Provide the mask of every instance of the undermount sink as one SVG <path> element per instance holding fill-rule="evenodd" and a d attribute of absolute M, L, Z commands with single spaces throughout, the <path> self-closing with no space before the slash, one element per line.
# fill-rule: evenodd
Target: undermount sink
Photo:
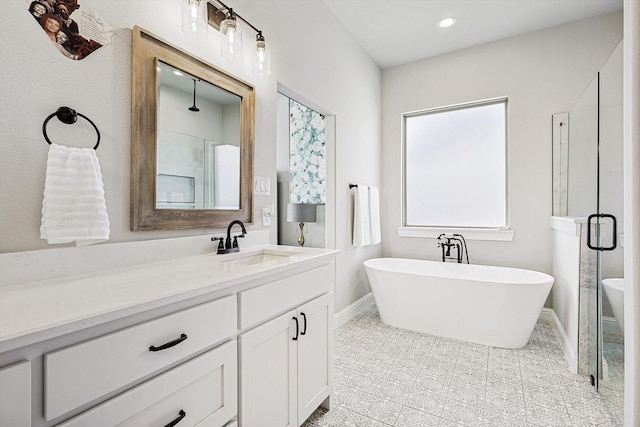
<path fill-rule="evenodd" d="M 267 249 L 263 249 L 256 253 L 249 253 L 243 256 L 242 254 L 224 262 L 229 263 L 245 265 L 252 265 L 275 261 L 281 261 L 286 260 L 290 257 L 301 253 L 285 250 Z"/>

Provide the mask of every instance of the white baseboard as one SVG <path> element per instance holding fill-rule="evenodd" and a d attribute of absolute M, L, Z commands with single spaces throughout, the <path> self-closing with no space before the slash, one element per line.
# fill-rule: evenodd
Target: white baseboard
<path fill-rule="evenodd" d="M 358 300 L 350 305 L 346 307 L 334 315 L 334 327 L 337 328 L 343 325 L 360 313 L 364 311 L 370 307 L 375 304 L 373 295 L 370 291 L 369 293 L 362 297 Z"/>
<path fill-rule="evenodd" d="M 578 362 L 577 349 L 574 349 L 571 344 L 568 336 L 565 331 L 554 310 L 549 308 L 543 308 L 539 318 L 541 320 L 550 322 L 554 327 L 558 333 L 561 347 L 568 365 L 569 371 L 573 373 L 578 373 Z"/>

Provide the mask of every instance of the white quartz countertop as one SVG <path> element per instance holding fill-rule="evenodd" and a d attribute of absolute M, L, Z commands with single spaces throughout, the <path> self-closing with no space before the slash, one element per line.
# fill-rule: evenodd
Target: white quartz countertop
<path fill-rule="evenodd" d="M 337 250 L 269 245 L 224 255 L 208 254 L 64 278 L 0 287 L 0 353 L 146 311 L 203 295 L 218 293 L 222 296 L 263 283 L 263 279 L 281 274 L 294 273 L 325 263 L 336 254 Z M 258 262 L 265 253 L 264 262 Z"/>

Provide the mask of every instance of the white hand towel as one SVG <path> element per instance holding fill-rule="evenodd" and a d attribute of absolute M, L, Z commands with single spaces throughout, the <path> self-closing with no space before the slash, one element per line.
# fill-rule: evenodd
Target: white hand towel
<path fill-rule="evenodd" d="M 381 228 L 380 219 L 379 196 L 379 189 L 376 187 L 369 187 L 369 204 L 370 226 L 371 244 L 376 245 L 381 243 Z"/>
<path fill-rule="evenodd" d="M 52 144 L 49 149 L 45 179 L 45 185 L 42 212 L 41 230 L 41 238 L 46 239 L 49 244 L 61 244 L 75 241 L 77 246 L 83 246 L 109 240 L 109 221 L 106 208 L 101 170 L 95 150 L 90 148 L 73 148 Z"/>
<path fill-rule="evenodd" d="M 371 244 L 370 224 L 369 215 L 369 190 L 367 185 L 358 184 L 355 189 L 354 200 L 354 210 L 353 233 L 353 246 L 366 246 Z"/>

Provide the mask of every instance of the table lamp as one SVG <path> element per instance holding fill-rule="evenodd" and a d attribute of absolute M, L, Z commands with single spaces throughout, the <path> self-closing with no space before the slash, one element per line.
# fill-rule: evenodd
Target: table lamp
<path fill-rule="evenodd" d="M 298 222 L 300 228 L 298 242 L 299 246 L 303 246 L 305 241 L 304 236 L 304 224 L 307 223 L 316 222 L 316 216 L 317 208 L 315 204 L 291 203 L 287 203 L 287 222 Z"/>

